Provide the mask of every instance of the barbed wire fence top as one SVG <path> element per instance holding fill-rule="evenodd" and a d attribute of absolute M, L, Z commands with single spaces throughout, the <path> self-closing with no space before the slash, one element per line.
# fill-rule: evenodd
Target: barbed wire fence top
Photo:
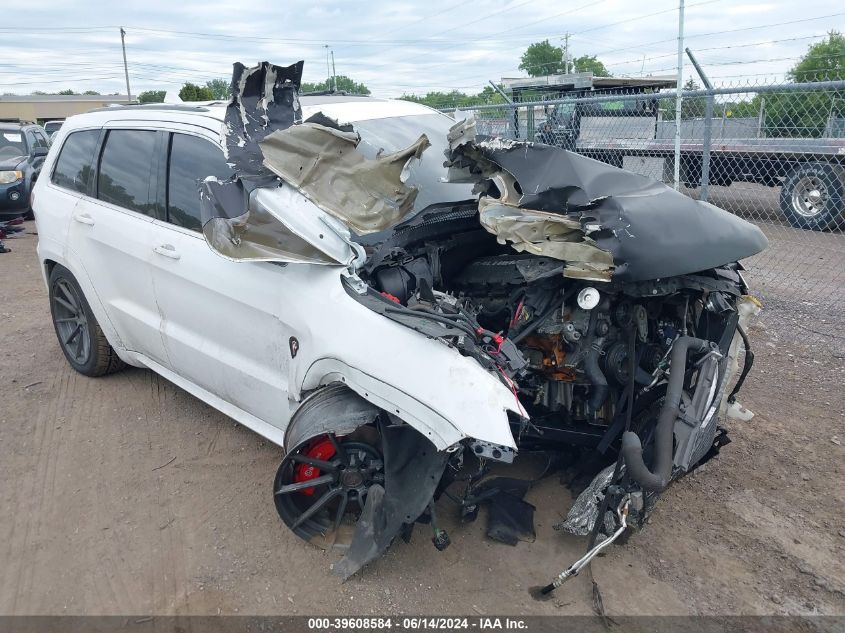
<path fill-rule="evenodd" d="M 441 110 L 453 116 L 475 116 L 479 134 L 551 144 L 677 186 L 684 194 L 711 203 L 758 225 L 769 239 L 769 249 L 742 262 L 754 293 L 786 319 L 797 339 L 802 334 L 824 342 L 839 356 L 845 347 L 845 79 L 827 80 L 819 75 L 816 81 L 765 83 L 747 79 L 710 88 L 681 91 L 680 144 L 676 152 L 676 90 L 618 89 L 611 93 L 568 96 L 536 90 L 523 92 L 513 103 L 483 104 L 460 108 L 444 104 Z M 675 162 L 680 181 L 675 184 Z"/>

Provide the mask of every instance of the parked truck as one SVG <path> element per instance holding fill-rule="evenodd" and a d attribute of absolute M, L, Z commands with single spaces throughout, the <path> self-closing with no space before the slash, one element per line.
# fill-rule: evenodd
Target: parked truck
<path fill-rule="evenodd" d="M 659 90 L 676 87 L 676 77 L 613 78 L 592 76 L 589 72 L 522 79 L 502 79 L 503 90 L 509 91 L 514 102 L 537 102 L 538 95 L 555 102 L 549 105 L 514 109 L 513 120 L 507 123 L 514 134 L 566 148 L 616 166 L 669 182 L 674 180 L 675 144 L 675 120 L 663 120 L 667 106 L 674 107 L 675 102 L 659 95 Z M 768 137 L 762 117 L 731 120 L 723 110 L 722 116 L 710 120 L 711 136 L 707 185 L 728 186 L 735 182 L 751 182 L 773 187 L 780 186 L 779 206 L 785 218 L 795 227 L 814 230 L 845 228 L 845 138 L 841 119 L 830 116 L 821 137 Z M 705 153 L 705 119 L 688 118 L 683 121 L 680 150 L 680 182 L 689 187 L 700 187 Z M 609 95 L 620 95 L 618 100 L 601 98 Z"/>

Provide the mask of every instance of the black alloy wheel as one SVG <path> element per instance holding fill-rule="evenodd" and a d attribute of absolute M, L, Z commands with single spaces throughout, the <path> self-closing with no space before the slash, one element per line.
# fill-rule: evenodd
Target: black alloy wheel
<path fill-rule="evenodd" d="M 368 491 L 373 484 L 384 485 L 384 464 L 382 455 L 376 446 L 380 444 L 378 436 L 375 441 L 359 441 L 326 434 L 310 439 L 285 456 L 274 480 L 274 500 L 278 513 L 288 527 L 301 538 L 321 547 L 328 548 L 345 540 L 344 528 L 354 525 L 363 510 Z"/>

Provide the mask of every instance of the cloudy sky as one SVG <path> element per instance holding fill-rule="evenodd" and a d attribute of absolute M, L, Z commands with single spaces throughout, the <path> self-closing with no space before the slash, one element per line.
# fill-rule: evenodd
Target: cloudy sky
<path fill-rule="evenodd" d="M 484 3 L 449 0 L 404 1 L 306 0 L 236 2 L 232 0 L 126 0 L 107 4 L 100 1 L 27 0 L 25 9 L 13 12 L 0 28 L 0 93 L 28 94 L 35 90 L 54 92 L 66 88 L 125 93 L 119 27 L 124 27 L 132 93 L 150 89 L 177 89 L 185 82 L 230 77 L 232 61 L 251 63 L 264 60 L 282 64 L 305 59 L 305 81 L 320 81 L 326 77 L 326 44 L 334 50 L 337 72 L 365 83 L 375 95 L 388 97 L 433 90 L 478 92 L 491 80 L 519 75 L 519 57 L 529 43 L 547 38 L 557 46 L 568 31 L 572 55 L 596 54 L 614 75 L 671 74 L 674 70 L 678 21 L 677 0 L 634 2 L 623 0 L 490 0 Z M 840 0 L 686 0 L 686 42 L 717 83 L 780 79 L 812 42 L 820 41 L 830 29 L 845 30 L 845 4 Z"/>

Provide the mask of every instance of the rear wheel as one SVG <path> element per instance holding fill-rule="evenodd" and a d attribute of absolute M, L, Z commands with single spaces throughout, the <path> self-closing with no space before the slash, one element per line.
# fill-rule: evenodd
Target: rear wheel
<path fill-rule="evenodd" d="M 791 225 L 797 228 L 820 231 L 845 226 L 845 173 L 839 166 L 820 163 L 809 163 L 795 168 L 787 174 L 780 193 L 780 208 Z"/>
<path fill-rule="evenodd" d="M 308 440 L 286 455 L 279 468 L 274 483 L 274 499 L 277 511 L 287 526 L 300 537 L 320 547 L 327 548 L 350 541 L 354 525 L 361 513 L 370 487 L 375 484 L 384 485 L 384 464 L 379 433 L 373 426 L 359 428 L 349 436 L 341 437 L 334 434 L 324 434 Z"/>
<path fill-rule="evenodd" d="M 49 282 L 49 296 L 53 323 L 60 346 L 67 360 L 76 371 L 88 376 L 100 376 L 117 371 L 125 366 L 108 342 L 73 275 L 66 268 L 56 265 L 51 272 Z"/>

